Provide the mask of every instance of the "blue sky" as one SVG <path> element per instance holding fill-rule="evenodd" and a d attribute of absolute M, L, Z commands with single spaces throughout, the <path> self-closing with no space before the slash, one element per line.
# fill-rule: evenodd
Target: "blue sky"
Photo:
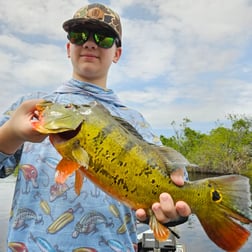
<path fill-rule="evenodd" d="M 251 116 L 252 106 L 252 4 L 251 0 L 118 0 L 100 2 L 109 5 L 120 14 L 123 27 L 123 52 L 121 60 L 112 66 L 109 76 L 108 87 L 114 89 L 122 100 L 128 105 L 140 111 L 151 124 L 157 134 L 169 135 L 173 133 L 171 124 L 174 120 L 179 125 L 187 117 L 193 122 L 189 126 L 202 132 L 206 132 L 215 127 L 217 121 L 225 122 L 228 114 L 235 114 Z M 2 89 L 0 103 L 0 112 L 4 111 L 10 104 L 23 94 L 35 91 L 50 91 L 55 89 L 61 82 L 71 78 L 71 65 L 65 51 L 66 35 L 62 28 L 62 23 L 71 17 L 76 10 L 86 4 L 96 2 L 92 1 L 67 0 L 63 1 L 49 0 L 38 0 L 8 1 L 0 0 L 0 79 Z"/>

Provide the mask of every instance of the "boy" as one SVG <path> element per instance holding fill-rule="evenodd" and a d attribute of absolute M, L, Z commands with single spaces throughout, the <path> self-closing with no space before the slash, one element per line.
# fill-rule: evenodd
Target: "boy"
<path fill-rule="evenodd" d="M 106 6 L 99 4 L 91 4 L 77 11 L 73 18 L 64 22 L 63 27 L 67 34 L 67 55 L 70 59 L 73 67 L 72 78 L 50 94 L 44 95 L 39 93 L 23 97 L 10 107 L 9 111 L 15 111 L 10 118 L 7 112 L 0 121 L 0 169 L 2 176 L 6 176 L 9 169 L 13 169 L 19 163 L 19 171 L 13 200 L 12 211 L 9 224 L 8 241 L 9 251 L 16 251 L 21 248 L 25 251 L 79 251 L 137 251 L 137 244 L 135 218 L 135 213 L 130 209 L 116 201 L 94 186 L 89 180 L 85 180 L 80 196 L 76 196 L 73 188 L 74 176 L 70 177 L 64 185 L 55 184 L 54 179 L 55 167 L 61 157 L 50 144 L 48 138 L 32 129 L 30 122 L 35 113 L 35 106 L 41 99 L 66 104 L 84 104 L 94 100 L 98 101 L 108 108 L 112 114 L 123 118 L 134 126 L 147 142 L 158 143 L 151 131 L 149 125 L 139 113 L 124 106 L 118 99 L 111 89 L 107 89 L 107 75 L 112 62 L 116 63 L 120 58 L 122 50 L 121 44 L 122 35 L 120 19 L 116 13 Z M 185 202 L 177 202 L 175 206 L 169 194 L 163 192 L 160 196 L 160 202 L 153 204 L 153 210 L 157 218 L 164 223 L 184 219 L 190 214 L 190 207 Z M 173 182 L 182 186 L 184 173 L 179 170 L 172 174 Z M 146 220 L 146 215 L 143 209 L 138 209 L 136 213 L 137 218 L 142 221 Z"/>

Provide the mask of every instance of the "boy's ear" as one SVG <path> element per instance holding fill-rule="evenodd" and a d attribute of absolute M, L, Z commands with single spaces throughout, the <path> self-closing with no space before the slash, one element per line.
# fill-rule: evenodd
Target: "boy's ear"
<path fill-rule="evenodd" d="M 122 52 L 122 48 L 121 47 L 117 47 L 115 53 L 113 60 L 114 63 L 117 63 L 119 60 L 121 56 Z"/>
<path fill-rule="evenodd" d="M 69 41 L 66 45 L 67 53 L 67 57 L 70 58 L 70 45 Z"/>

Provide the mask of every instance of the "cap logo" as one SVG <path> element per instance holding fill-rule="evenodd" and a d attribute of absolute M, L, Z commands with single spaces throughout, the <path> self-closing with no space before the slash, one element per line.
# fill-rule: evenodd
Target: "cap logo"
<path fill-rule="evenodd" d="M 98 8 L 91 8 L 93 9 L 89 9 L 87 13 L 87 17 L 96 19 L 100 19 L 103 20 L 104 18 L 104 16 L 105 12 Z"/>

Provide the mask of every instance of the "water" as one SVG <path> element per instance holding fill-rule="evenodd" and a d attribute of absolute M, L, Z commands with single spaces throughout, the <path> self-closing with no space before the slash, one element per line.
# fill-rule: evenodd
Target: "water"
<path fill-rule="evenodd" d="M 181 238 L 177 242 L 184 244 L 186 248 L 186 252 L 200 252 L 204 251 L 209 252 L 218 252 L 222 250 L 217 247 L 206 235 L 199 222 L 196 216 L 192 215 L 189 219 L 189 221 L 181 225 L 176 227 L 175 231 L 179 234 Z M 7 234 L 7 229 L 8 219 L 10 211 L 12 198 L 14 189 L 15 179 L 12 175 L 9 177 L 4 179 L 0 179 L 0 198 L 1 202 L 0 207 L 0 223 L 1 227 L 0 244 L 0 251 L 4 252 L 4 246 Z M 249 239 L 245 245 L 239 252 L 252 252 L 252 234 Z M 252 232 L 252 225 L 249 230 Z"/>
<path fill-rule="evenodd" d="M 176 227 L 177 230 L 181 238 L 179 239 L 179 243 L 183 243 L 187 249 L 186 252 L 218 252 L 223 251 L 218 247 L 208 238 L 203 229 L 196 216 L 192 215 L 189 220 L 188 222 Z M 252 250 L 252 234 L 249 239 L 245 245 L 238 251 L 243 252 L 251 252 Z M 250 227 L 250 232 L 252 232 L 252 227 Z"/>
<path fill-rule="evenodd" d="M 3 252 L 5 251 L 5 246 L 7 234 L 7 229 L 9 214 L 10 216 L 11 205 L 14 189 L 15 181 L 15 177 L 11 176 L 8 177 L 3 179 L 0 179 L 0 224 L 1 228 L 0 243 L 0 251 Z"/>

